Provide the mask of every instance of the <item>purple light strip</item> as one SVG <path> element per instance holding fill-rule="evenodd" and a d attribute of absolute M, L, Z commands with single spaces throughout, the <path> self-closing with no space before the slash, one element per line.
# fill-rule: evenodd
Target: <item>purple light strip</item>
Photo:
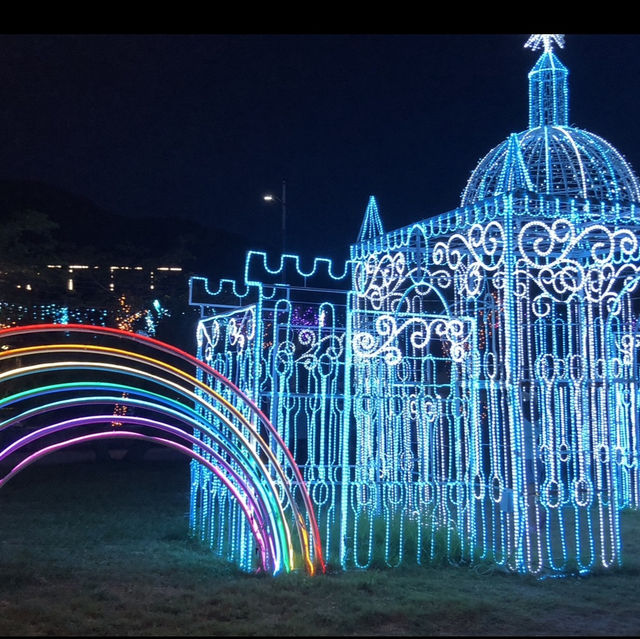
<path fill-rule="evenodd" d="M 278 503 L 276 499 L 269 499 L 257 478 L 253 478 L 247 473 L 250 482 L 243 480 L 232 466 L 216 451 L 206 443 L 181 429 L 162 422 L 132 415 L 118 416 L 120 422 L 132 425 L 144 426 L 164 431 L 172 434 L 200 447 L 212 456 L 234 479 L 248 497 L 255 511 L 259 516 L 261 528 L 265 530 L 271 529 L 272 534 L 268 535 L 270 549 L 276 559 L 275 563 L 280 564 L 284 549 L 280 547 L 276 548 L 274 538 L 280 531 L 280 542 L 286 544 L 286 535 L 278 528 L 283 526 L 283 512 L 276 516 Z M 109 423 L 113 419 L 113 415 L 93 415 L 68 420 L 54 424 L 32 432 L 17 440 L 0 452 L 0 462 L 19 450 L 24 446 L 50 434 L 84 425 Z M 235 459 L 242 469 L 246 469 L 241 460 Z M 259 494 L 260 500 L 256 501 L 255 493 Z M 216 471 L 217 476 L 222 477 L 220 473 Z M 264 521 L 269 520 L 270 526 Z M 234 457 L 231 451 L 227 451 Z"/>
<path fill-rule="evenodd" d="M 91 434 L 71 439 L 43 448 L 24 459 L 0 480 L 0 489 L 12 478 L 27 467 L 46 455 L 56 452 L 67 447 L 96 440 L 121 438 L 142 440 L 151 442 L 174 449 L 198 461 L 218 476 L 238 501 L 246 516 L 260 550 L 261 563 L 262 569 L 268 572 L 276 572 L 278 567 L 274 565 L 269 565 L 265 542 L 266 532 L 262 526 L 256 521 L 254 514 L 245 503 L 233 484 L 220 472 L 218 468 L 203 457 L 191 449 L 171 440 L 146 435 L 129 431 L 110 431 Z"/>

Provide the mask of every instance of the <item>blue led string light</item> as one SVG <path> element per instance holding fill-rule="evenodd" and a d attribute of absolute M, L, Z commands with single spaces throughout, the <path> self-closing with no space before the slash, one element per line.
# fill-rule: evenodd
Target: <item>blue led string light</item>
<path fill-rule="evenodd" d="M 357 240 L 344 267 L 316 257 L 307 271 L 299 257 L 282 255 L 274 270 L 263 253 L 248 253 L 243 282 L 224 280 L 214 287 L 200 277 L 191 279 L 191 303 L 201 308 L 197 355 L 234 381 L 267 413 L 298 462 L 315 504 L 328 560 L 345 568 L 382 564 L 493 561 L 512 571 L 541 575 L 588 571 L 620 564 L 619 508 L 639 506 L 638 436 L 640 320 L 640 185 L 630 166 L 612 145 L 592 133 L 569 126 L 568 72 L 552 49 L 565 43 L 561 35 L 532 35 L 526 46 L 544 49 L 529 76 L 529 129 L 509 136 L 482 159 L 469 178 L 458 209 L 385 233 L 376 199 L 370 197 Z M 206 526 L 218 514 L 210 503 L 192 505 L 192 519 Z M 243 542 L 238 511 L 224 511 L 238 545 Z"/>

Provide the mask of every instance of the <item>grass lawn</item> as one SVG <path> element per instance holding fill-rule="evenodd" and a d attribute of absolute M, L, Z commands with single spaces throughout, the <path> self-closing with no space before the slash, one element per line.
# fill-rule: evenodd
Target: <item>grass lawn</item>
<path fill-rule="evenodd" d="M 137 464 L 114 462 L 36 465 L 25 470 L 0 491 L 0 635 L 556 635 L 640 635 L 640 512 L 623 512 L 624 568 L 586 577 L 542 580 L 494 571 L 451 567 L 339 572 L 312 578 L 300 573 L 275 577 L 246 575 L 217 560 L 187 537 L 188 465 L 178 462 L 144 462 Z"/>

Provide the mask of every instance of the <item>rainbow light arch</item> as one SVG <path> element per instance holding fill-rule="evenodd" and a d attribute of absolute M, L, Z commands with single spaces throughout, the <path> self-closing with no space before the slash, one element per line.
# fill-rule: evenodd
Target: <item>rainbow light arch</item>
<path fill-rule="evenodd" d="M 45 417 L 48 424 L 16 439 L 0 451 L 0 462 L 26 452 L 30 446 L 42 446 L 29 453 L 0 479 L 0 487 L 25 468 L 44 456 L 73 445 L 116 438 L 140 440 L 171 448 L 186 455 L 216 476 L 240 505 L 257 546 L 258 569 L 275 574 L 304 567 L 309 574 L 326 570 L 318 528 L 311 500 L 298 467 L 277 431 L 257 406 L 235 385 L 212 367 L 180 349 L 150 337 L 118 329 L 77 324 L 39 324 L 0 329 L 0 386 L 17 382 L 19 390 L 0 399 L 0 408 L 13 407 L 18 413 L 0 423 L 1 433 L 17 423 Z M 112 427 L 113 413 L 83 414 L 105 405 L 112 407 L 116 403 L 146 414 L 118 416 L 119 428 Z M 96 378 L 50 383 L 39 382 L 61 374 L 76 376 L 98 373 Z M 46 342 L 34 345 L 7 347 L 6 340 L 41 341 Z M 91 342 L 97 339 L 118 341 L 118 348 Z M 80 410 L 83 416 L 64 419 L 54 416 Z M 95 428 L 99 431 L 74 437 L 81 428 Z M 217 390 L 201 380 L 204 375 L 215 381 Z M 116 383 L 111 379 L 124 377 L 134 383 Z M 90 339 L 65 341 L 79 334 Z M 54 443 L 42 444 L 52 437 L 57 438 Z M 195 369 L 196 376 L 184 368 Z"/>

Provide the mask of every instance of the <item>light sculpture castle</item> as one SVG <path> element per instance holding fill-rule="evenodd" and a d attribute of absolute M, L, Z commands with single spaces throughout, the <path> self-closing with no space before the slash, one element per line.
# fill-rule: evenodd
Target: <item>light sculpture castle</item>
<path fill-rule="evenodd" d="M 374 197 L 369 201 L 359 235 L 344 269 L 318 258 L 307 271 L 294 256 L 282 256 L 278 269 L 270 269 L 265 254 L 249 252 L 242 285 L 225 279 L 212 289 L 204 278 L 191 279 L 191 303 L 201 307 L 197 355 L 235 383 L 264 410 L 295 457 L 314 503 L 327 561 L 344 568 L 443 560 L 455 563 L 489 560 L 515 572 L 562 574 L 618 565 L 621 560 L 620 509 L 638 506 L 638 360 L 640 187 L 631 167 L 603 138 L 569 125 L 568 72 L 552 49 L 563 36 L 532 36 L 526 45 L 543 51 L 529 75 L 529 126 L 489 151 L 470 176 L 458 209 L 385 233 Z M 254 544 L 235 503 L 205 468 L 194 464 L 192 471 L 191 527 L 219 554 L 250 569 Z"/>

